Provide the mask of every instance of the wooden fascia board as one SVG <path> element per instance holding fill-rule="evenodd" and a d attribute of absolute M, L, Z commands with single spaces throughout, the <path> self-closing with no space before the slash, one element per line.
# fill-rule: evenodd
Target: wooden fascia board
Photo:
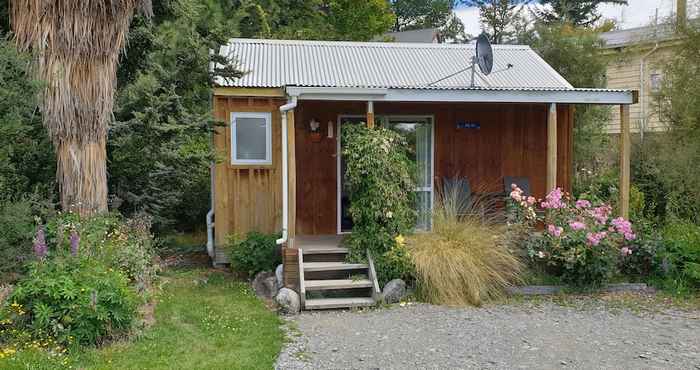
<path fill-rule="evenodd" d="M 270 98 L 272 97 L 281 98 L 286 96 L 284 89 L 280 88 L 256 88 L 234 87 L 214 87 L 214 95 L 217 96 L 245 97 L 261 97 Z"/>

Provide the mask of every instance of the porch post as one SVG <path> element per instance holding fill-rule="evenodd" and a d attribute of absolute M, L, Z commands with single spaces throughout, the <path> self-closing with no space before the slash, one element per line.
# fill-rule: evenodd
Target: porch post
<path fill-rule="evenodd" d="M 295 127 L 295 110 L 291 109 L 286 113 L 288 124 L 287 128 L 288 132 L 288 144 L 287 148 L 288 152 L 288 247 L 293 248 L 295 247 L 296 215 L 296 172 Z"/>
<path fill-rule="evenodd" d="M 620 195 L 619 204 L 620 216 L 624 218 L 629 218 L 629 206 L 630 184 L 630 109 L 629 105 L 620 105 L 620 125 L 621 129 L 620 134 L 620 182 L 619 187 Z"/>
<path fill-rule="evenodd" d="M 557 187 L 557 108 L 555 103 L 551 103 L 549 107 L 547 126 L 547 149 L 546 172 L 546 193 L 548 193 Z"/>
<path fill-rule="evenodd" d="M 374 128 L 375 123 L 374 120 L 374 110 L 373 101 L 368 101 L 367 103 L 367 107 L 366 118 L 367 122 L 366 123 L 368 128 Z"/>

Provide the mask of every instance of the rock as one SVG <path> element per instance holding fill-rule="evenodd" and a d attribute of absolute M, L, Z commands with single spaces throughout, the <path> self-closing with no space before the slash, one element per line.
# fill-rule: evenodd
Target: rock
<path fill-rule="evenodd" d="M 384 287 L 382 293 L 382 298 L 385 303 L 396 303 L 406 296 L 406 284 L 403 280 L 399 279 L 395 279 L 388 282 Z"/>
<path fill-rule="evenodd" d="M 300 309 L 300 298 L 298 294 L 293 290 L 288 288 L 281 288 L 277 294 L 275 299 L 279 307 L 280 312 L 287 315 L 294 315 L 299 313 Z"/>
<path fill-rule="evenodd" d="M 268 271 L 264 271 L 258 273 L 253 280 L 252 285 L 256 295 L 260 298 L 267 299 L 272 299 L 277 293 L 279 287 L 277 285 L 277 280 L 274 273 Z"/>
<path fill-rule="evenodd" d="M 283 273 L 283 265 L 281 264 L 279 265 L 278 265 L 275 271 L 276 280 L 277 282 L 277 286 L 281 288 L 282 287 L 284 286 Z"/>

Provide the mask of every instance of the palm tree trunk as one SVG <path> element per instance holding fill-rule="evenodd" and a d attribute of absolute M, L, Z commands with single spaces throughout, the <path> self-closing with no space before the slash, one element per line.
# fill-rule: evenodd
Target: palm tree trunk
<path fill-rule="evenodd" d="M 46 83 L 41 104 L 44 125 L 47 129 L 55 147 L 57 158 L 57 176 L 63 209 L 85 215 L 107 211 L 106 141 L 108 124 L 111 119 L 116 81 L 116 71 L 119 55 L 125 44 L 130 22 L 137 9 L 148 16 L 152 13 L 151 0 L 11 0 L 11 23 L 19 49 L 32 51 L 36 57 L 35 66 L 38 77 Z"/>
<path fill-rule="evenodd" d="M 60 192 L 61 205 L 63 210 L 70 211 L 85 215 L 107 211 L 107 199 L 108 195 L 106 169 L 106 142 L 104 137 L 94 141 L 82 142 L 76 140 L 59 142 L 56 147 L 57 161 L 57 176 Z"/>

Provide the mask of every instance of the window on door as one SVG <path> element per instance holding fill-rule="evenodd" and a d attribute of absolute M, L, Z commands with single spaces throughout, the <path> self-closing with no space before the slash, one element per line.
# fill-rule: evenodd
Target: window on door
<path fill-rule="evenodd" d="M 417 173 L 416 180 L 417 184 L 416 193 L 416 209 L 418 216 L 417 218 L 416 229 L 421 230 L 429 230 L 431 225 L 432 201 L 433 197 L 432 152 L 433 154 L 432 143 L 433 139 L 432 130 L 432 123 L 430 118 L 400 117 L 395 118 L 390 116 L 385 119 L 387 127 L 397 132 L 406 138 L 409 154 L 416 165 Z"/>
<path fill-rule="evenodd" d="M 433 125 L 431 117 L 419 116 L 376 116 L 376 124 L 381 125 L 397 132 L 406 138 L 410 158 L 415 162 L 417 170 L 416 209 L 418 216 L 416 224 L 416 230 L 428 230 L 431 226 L 431 218 L 433 202 Z M 352 228 L 352 220 L 348 211 L 350 202 L 344 180 L 345 164 L 341 154 L 342 150 L 342 143 L 339 139 L 338 156 L 338 176 L 340 180 L 338 188 L 338 224 L 339 232 L 350 232 Z M 347 124 L 356 124 L 366 121 L 363 116 L 341 116 L 340 121 L 340 129 Z"/>

